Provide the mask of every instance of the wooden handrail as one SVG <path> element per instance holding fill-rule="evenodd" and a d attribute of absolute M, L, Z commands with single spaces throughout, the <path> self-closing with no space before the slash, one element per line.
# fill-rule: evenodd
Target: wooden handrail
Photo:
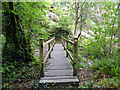
<path fill-rule="evenodd" d="M 47 42 L 43 43 L 43 39 L 41 39 L 39 40 L 39 44 L 40 44 L 39 50 L 40 50 L 40 72 L 41 72 L 41 77 L 44 77 L 44 70 L 43 67 L 44 67 L 44 65 L 47 62 L 48 56 L 50 58 L 51 56 L 50 54 L 51 54 L 51 52 L 55 44 L 55 37 L 49 40 Z M 47 55 L 45 56 L 45 58 L 43 57 L 43 49 L 48 44 L 48 52 Z M 52 44 L 52 47 L 51 47 L 51 43 L 54 43 Z M 50 47 L 51 47 L 51 48 Z"/>
<path fill-rule="evenodd" d="M 63 46 L 65 48 L 66 52 L 68 52 L 66 53 L 66 57 L 68 57 L 69 54 L 71 60 L 72 60 L 73 63 L 73 56 L 70 53 L 69 50 L 65 47 L 64 43 Z M 67 53 L 69 53 L 67 54 Z"/>
<path fill-rule="evenodd" d="M 53 48 L 55 43 L 54 43 L 48 52 L 42 63 L 45 64 L 46 63 L 51 51 L 52 51 L 52 47 Z"/>
<path fill-rule="evenodd" d="M 55 37 L 53 37 L 53 38 L 43 43 L 43 46 L 45 46 L 55 39 Z"/>
<path fill-rule="evenodd" d="M 77 76 L 77 67 L 78 53 L 78 38 L 74 38 L 74 42 L 71 41 L 66 39 L 67 38 L 62 37 L 62 44 L 64 48 L 66 51 L 66 56 L 67 58 L 69 54 L 71 61 L 72 59 L 73 65 L 73 75 L 76 76 Z M 73 46 L 74 44 L 73 58 L 69 51 L 68 48 L 68 43 L 71 43 Z M 65 47 L 65 43 L 66 41 L 66 45 Z"/>
<path fill-rule="evenodd" d="M 65 38 L 63 38 L 64 40 L 72 44 L 74 44 L 74 42 L 70 40 L 68 40 Z"/>

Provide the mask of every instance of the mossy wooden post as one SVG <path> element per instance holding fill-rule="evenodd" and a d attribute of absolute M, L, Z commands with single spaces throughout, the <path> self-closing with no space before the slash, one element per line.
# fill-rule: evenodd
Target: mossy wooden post
<path fill-rule="evenodd" d="M 66 48 L 68 51 L 68 41 L 66 41 Z M 66 52 L 66 57 L 68 57 L 68 52 Z M 68 39 L 68 38 L 67 37 L 67 39 Z"/>
<path fill-rule="evenodd" d="M 50 49 L 50 43 L 52 42 L 48 43 L 48 52 Z M 49 58 L 51 58 L 51 52 L 49 55 Z M 50 40 L 50 38 L 47 39 Z"/>
<path fill-rule="evenodd" d="M 39 40 L 40 46 L 39 48 L 40 52 L 40 71 L 41 77 L 44 77 L 43 65 L 44 67 L 43 62 L 44 58 L 43 57 L 43 39 L 41 39 Z"/>
<path fill-rule="evenodd" d="M 74 38 L 74 48 L 73 59 L 74 57 L 73 62 L 73 75 L 76 76 L 77 76 L 77 65 L 78 53 L 78 38 Z"/>

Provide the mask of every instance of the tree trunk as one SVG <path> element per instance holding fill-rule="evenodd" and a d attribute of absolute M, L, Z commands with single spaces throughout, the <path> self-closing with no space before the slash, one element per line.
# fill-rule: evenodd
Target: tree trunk
<path fill-rule="evenodd" d="M 76 4 L 76 1 L 75 3 L 76 15 L 75 25 L 74 36 L 75 38 L 77 29 L 78 19 L 79 19 L 78 16 L 79 2 Z"/>
<path fill-rule="evenodd" d="M 15 10 L 14 9 L 13 2 L 9 2 L 8 4 L 8 8 L 10 8 L 10 11 L 9 12 L 6 12 L 2 14 L 8 16 L 8 18 L 4 18 L 4 17 L 2 18 L 8 21 L 11 21 L 9 22 L 8 22 L 8 26 L 3 27 L 5 28 L 5 33 L 6 41 L 5 46 L 3 50 L 3 56 L 4 60 L 3 58 L 3 63 L 7 61 L 13 62 L 15 61 L 20 62 L 24 62 L 28 63 L 28 62 L 32 61 L 32 58 L 29 51 L 27 50 L 29 50 L 26 38 L 25 37 L 24 33 L 21 28 L 20 26 L 20 22 L 18 16 L 16 15 L 12 12 L 10 12 Z"/>

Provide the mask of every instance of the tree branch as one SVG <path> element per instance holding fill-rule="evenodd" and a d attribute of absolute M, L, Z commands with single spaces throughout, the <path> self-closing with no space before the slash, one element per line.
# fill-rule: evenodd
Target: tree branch
<path fill-rule="evenodd" d="M 82 14 L 84 4 L 86 3 L 84 2 L 81 6 L 81 12 Z M 82 16 L 82 15 L 81 13 L 78 17 L 79 20 L 80 16 Z"/>
<path fill-rule="evenodd" d="M 78 1 L 77 5 L 75 1 L 76 14 L 76 17 L 75 26 L 74 37 L 75 35 L 77 30 L 78 18 L 78 13 L 79 3 Z"/>

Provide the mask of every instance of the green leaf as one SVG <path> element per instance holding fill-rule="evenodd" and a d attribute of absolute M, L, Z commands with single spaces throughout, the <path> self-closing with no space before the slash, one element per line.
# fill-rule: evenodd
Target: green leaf
<path fill-rule="evenodd" d="M 10 12 L 15 13 L 13 14 L 18 15 L 14 10 L 10 10 Z"/>

